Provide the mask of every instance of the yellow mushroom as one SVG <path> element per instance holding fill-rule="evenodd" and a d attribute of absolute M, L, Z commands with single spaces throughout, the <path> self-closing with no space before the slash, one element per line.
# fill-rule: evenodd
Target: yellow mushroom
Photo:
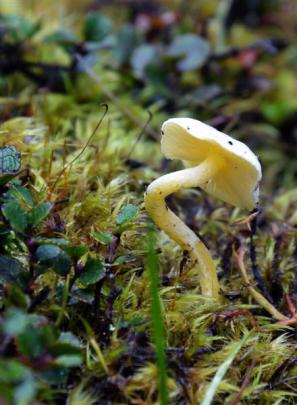
<path fill-rule="evenodd" d="M 170 236 L 184 250 L 188 251 L 192 260 L 198 264 L 198 271 L 202 294 L 219 300 L 219 285 L 215 264 L 207 248 L 194 232 L 189 228 L 166 206 L 165 197 L 181 189 L 199 187 L 210 194 L 232 205 L 249 210 L 256 206 L 258 198 L 258 187 L 261 176 L 261 167 L 259 161 L 255 155 L 244 143 L 240 142 L 202 122 L 189 118 L 173 118 L 164 122 L 162 129 L 161 150 L 167 159 L 181 159 L 187 168 L 162 176 L 151 183 L 145 192 L 145 206 L 148 213 L 156 224 Z"/>

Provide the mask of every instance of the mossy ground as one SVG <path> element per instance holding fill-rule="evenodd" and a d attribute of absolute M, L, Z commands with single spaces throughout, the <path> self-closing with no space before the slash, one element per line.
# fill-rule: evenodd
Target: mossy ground
<path fill-rule="evenodd" d="M 187 256 L 164 234 L 155 229 L 157 240 L 154 251 L 158 259 L 159 288 L 166 339 L 167 383 L 170 404 L 199 404 L 203 402 L 218 369 L 232 354 L 245 335 L 247 339 L 220 380 L 215 392 L 213 404 L 264 404 L 297 403 L 296 325 L 277 322 L 253 300 L 239 272 L 237 254 L 241 248 L 245 251 L 244 263 L 252 285 L 272 301 L 279 311 L 291 318 L 297 303 L 296 210 L 297 206 L 296 115 L 297 16 L 295 2 L 263 2 L 255 12 L 259 21 L 250 28 L 243 17 L 229 11 L 229 30 L 224 31 L 217 1 L 198 2 L 185 8 L 178 1 L 156 3 L 153 17 L 149 6 L 133 10 L 123 4 L 120 16 L 116 5 L 100 6 L 101 2 L 77 1 L 7 1 L 0 5 L 1 12 L 27 19 L 0 22 L 10 36 L 4 46 L 21 45 L 15 50 L 14 71 L 6 70 L 2 60 L 0 145 L 14 145 L 22 154 L 22 171 L 1 185 L 0 261 L 1 329 L 0 356 L 0 400 L 5 404 L 158 404 L 159 384 L 152 330 L 150 278 L 147 267 L 148 235 L 153 226 L 144 209 L 143 196 L 146 186 L 160 174 L 182 168 L 181 163 L 165 161 L 160 152 L 159 129 L 162 122 L 171 116 L 190 116 L 202 119 L 244 141 L 259 155 L 263 168 L 260 210 L 254 221 L 246 213 L 212 198 L 199 190 L 185 190 L 168 198 L 168 205 L 204 240 L 217 263 L 223 301 L 219 304 L 200 295 L 198 278 Z M 211 51 L 203 65 L 189 70 L 180 70 L 170 55 L 161 56 L 156 66 L 151 59 L 147 73 L 138 74 L 141 67 L 129 64 L 130 53 L 119 59 L 123 44 L 103 51 L 100 45 L 107 34 L 93 32 L 94 27 L 86 15 L 92 10 L 112 21 L 111 36 L 130 19 L 141 32 L 140 17 L 147 16 L 151 29 L 140 36 L 139 45 L 156 44 L 166 51 L 166 44 L 186 32 L 195 32 L 207 38 Z M 40 66 L 24 67 L 20 61 L 50 63 L 56 67 Z M 161 17 L 166 10 L 171 12 L 175 23 L 170 27 Z M 81 65 L 70 72 L 62 70 L 75 61 Z M 40 21 L 40 27 L 30 28 L 29 21 Z M 14 23 L 21 38 L 10 34 Z M 101 125 L 87 143 L 101 118 Z M 153 116 L 148 124 L 148 108 Z M 58 31 L 61 37 L 49 37 Z M 87 50 L 96 45 L 97 51 Z M 248 13 L 248 2 L 243 2 Z"/>

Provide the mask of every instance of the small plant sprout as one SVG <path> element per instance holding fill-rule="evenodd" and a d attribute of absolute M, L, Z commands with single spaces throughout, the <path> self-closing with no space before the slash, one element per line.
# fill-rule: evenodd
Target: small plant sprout
<path fill-rule="evenodd" d="M 244 143 L 240 142 L 202 122 L 189 118 L 173 118 L 164 122 L 161 131 L 162 135 L 161 144 L 161 150 L 167 159 L 181 159 L 187 168 L 163 176 L 150 183 L 145 195 L 145 206 L 148 213 L 157 225 L 169 235 L 184 250 L 188 252 L 198 272 L 202 295 L 219 300 L 219 285 L 215 264 L 207 248 L 195 233 L 184 224 L 166 205 L 165 198 L 169 195 L 181 189 L 199 187 L 210 194 L 234 206 L 250 210 L 256 206 L 258 199 L 258 185 L 261 178 L 261 167 L 259 161 L 255 155 Z"/>

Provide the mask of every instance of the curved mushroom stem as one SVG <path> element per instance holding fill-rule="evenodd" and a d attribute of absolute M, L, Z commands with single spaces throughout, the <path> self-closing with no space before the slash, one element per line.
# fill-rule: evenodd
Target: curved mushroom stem
<path fill-rule="evenodd" d="M 195 265 L 198 262 L 199 279 L 202 293 L 205 296 L 219 300 L 219 284 L 216 272 L 216 266 L 207 248 L 194 232 L 183 223 L 167 206 L 165 202 L 165 197 L 181 189 L 196 187 L 206 182 L 211 181 L 213 175 L 224 163 L 220 158 L 216 159 L 207 159 L 196 167 L 186 169 L 168 174 L 161 177 L 152 182 L 147 189 L 144 200 L 146 209 L 148 213 L 157 225 L 169 235 L 183 250 L 188 251 Z"/>

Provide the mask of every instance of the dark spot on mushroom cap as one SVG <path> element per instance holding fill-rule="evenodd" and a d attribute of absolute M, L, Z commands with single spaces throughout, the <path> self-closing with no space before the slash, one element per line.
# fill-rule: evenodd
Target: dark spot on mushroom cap
<path fill-rule="evenodd" d="M 229 144 L 232 145 L 233 145 L 233 142 L 232 141 L 228 141 Z"/>
<path fill-rule="evenodd" d="M 190 129 L 189 125 L 187 128 L 188 132 Z"/>
<path fill-rule="evenodd" d="M 162 130 L 161 129 L 161 134 L 164 135 L 164 131 Z"/>

